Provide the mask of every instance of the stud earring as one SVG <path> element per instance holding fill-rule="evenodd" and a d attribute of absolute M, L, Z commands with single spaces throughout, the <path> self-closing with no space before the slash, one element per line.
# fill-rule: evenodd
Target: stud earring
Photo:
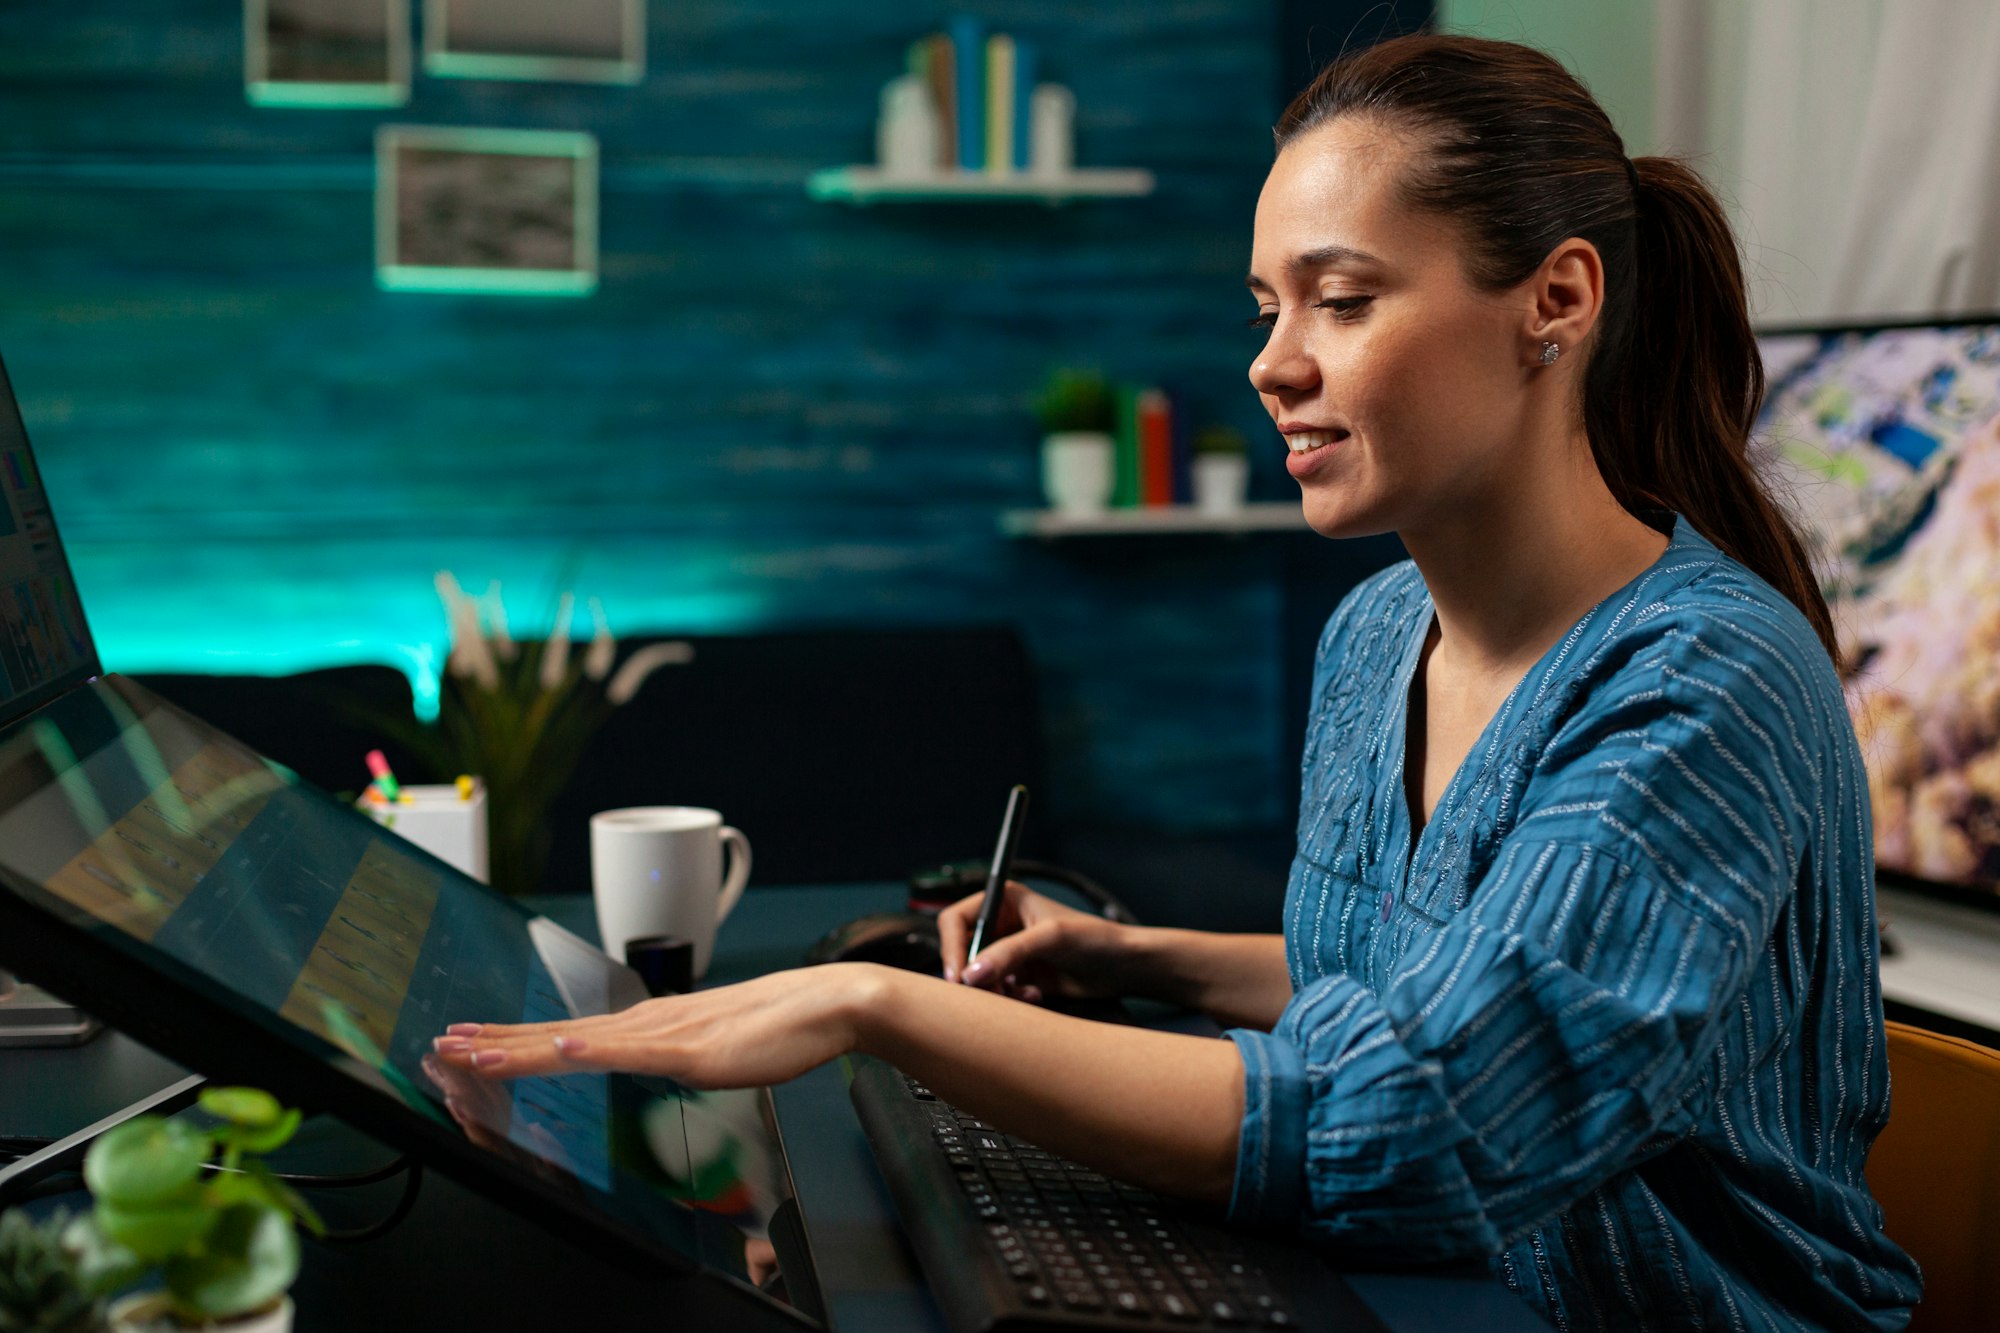
<path fill-rule="evenodd" d="M 1540 356 L 1540 363 L 1544 366 L 1549 366 L 1556 362 L 1561 353 L 1561 348 L 1556 342 L 1548 341 L 1542 344 Z"/>

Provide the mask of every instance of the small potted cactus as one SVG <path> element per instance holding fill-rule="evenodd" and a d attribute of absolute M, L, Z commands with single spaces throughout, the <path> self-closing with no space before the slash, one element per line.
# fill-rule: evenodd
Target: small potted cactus
<path fill-rule="evenodd" d="M 74 1255 L 63 1246 L 62 1235 L 69 1219 L 63 1213 L 38 1223 L 19 1209 L 0 1214 L 0 1333 L 97 1333 L 106 1325 L 101 1293 L 84 1281 Z"/>
<path fill-rule="evenodd" d="M 1193 500 L 1198 510 L 1212 514 L 1231 514 L 1241 510 L 1246 502 L 1249 478 L 1247 443 L 1242 433 L 1228 426 L 1210 425 L 1195 435 L 1192 477 Z"/>
<path fill-rule="evenodd" d="M 179 1119 L 141 1115 L 109 1131 L 92 1145 L 83 1172 L 93 1197 L 93 1211 L 66 1228 L 63 1244 L 75 1255 L 84 1283 L 94 1290 L 121 1289 L 156 1274 L 162 1288 L 126 1297 L 111 1307 L 109 1327 L 116 1333 L 170 1333 L 194 1327 L 224 1333 L 290 1333 L 293 1309 L 288 1293 L 300 1263 L 299 1223 L 318 1234 L 322 1229 L 311 1208 L 261 1160 L 292 1137 L 302 1113 L 284 1108 L 270 1094 L 251 1088 L 206 1088 L 199 1106 L 220 1123 L 206 1130 Z"/>

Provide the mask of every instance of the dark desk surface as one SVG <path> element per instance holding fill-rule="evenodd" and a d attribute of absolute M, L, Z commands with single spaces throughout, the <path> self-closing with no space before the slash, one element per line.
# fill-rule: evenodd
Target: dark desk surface
<path fill-rule="evenodd" d="M 900 1233 L 847 1097 L 844 1077 L 830 1065 L 773 1090 L 800 1200 L 833 1320 L 839 1329 L 942 1333 L 943 1325 Z M 59 1137 L 179 1077 L 179 1069 L 119 1034 L 107 1033 L 82 1048 L 48 1051 L 0 1051 L 0 1137 Z M 901 907 L 898 885 L 752 890 L 723 928 L 707 985 L 724 983 L 795 965 L 808 944 L 833 925 L 866 912 Z M 1483 1277 L 1353 1274 L 1349 1281 L 1393 1329 L 1546 1330 L 1546 1326 L 1498 1283 Z M 473 1214 L 497 1212 L 433 1173 L 425 1178 L 418 1210 L 395 1234 L 370 1245 L 376 1266 L 369 1279 L 377 1293 L 421 1281 L 425 1266 L 410 1255 L 434 1251 L 437 1231 L 473 1225 Z M 337 1325 L 327 1319 L 369 1260 L 312 1246 L 298 1289 L 301 1333 Z M 588 898 L 539 899 L 534 906 L 588 939 L 596 936 Z M 308 1142 L 299 1151 L 326 1155 L 303 1169 L 329 1169 L 322 1162 L 383 1153 L 378 1147 Z M 561 1297 L 582 1315 L 580 1293 L 572 1287 Z M 330 1125 L 331 1137 L 359 1137 Z"/>

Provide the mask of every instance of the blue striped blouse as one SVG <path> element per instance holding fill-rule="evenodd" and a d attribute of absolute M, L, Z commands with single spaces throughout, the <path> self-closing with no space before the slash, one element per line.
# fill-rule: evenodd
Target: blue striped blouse
<path fill-rule="evenodd" d="M 1413 844 L 1403 771 L 1408 690 L 1433 613 L 1425 585 L 1408 562 L 1369 579 L 1334 614 L 1320 642 L 1285 931 L 1294 996 L 1272 1032 L 1231 1031 L 1246 1066 L 1246 1105 L 1231 1212 L 1240 1223 L 1296 1225 L 1349 1262 L 1485 1258 L 1501 1280 L 1563 1330 L 1902 1328 L 1921 1287 L 1915 1264 L 1888 1239 L 1862 1173 L 1869 1146 L 1888 1117 L 1888 1086 L 1874 916 L 1871 832 L 1863 768 L 1833 667 L 1804 618 L 1778 594 L 1679 520 L 1662 559 L 1582 619 L 1519 683 L 1476 743 Z"/>

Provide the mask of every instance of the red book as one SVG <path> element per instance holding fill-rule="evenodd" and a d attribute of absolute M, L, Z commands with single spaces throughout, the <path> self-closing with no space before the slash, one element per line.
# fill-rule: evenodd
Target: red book
<path fill-rule="evenodd" d="M 1173 504 L 1173 468 L 1171 412 L 1169 398 L 1157 388 L 1144 390 L 1138 397 L 1137 409 L 1140 464 L 1140 503 L 1146 507 L 1167 506 Z"/>

